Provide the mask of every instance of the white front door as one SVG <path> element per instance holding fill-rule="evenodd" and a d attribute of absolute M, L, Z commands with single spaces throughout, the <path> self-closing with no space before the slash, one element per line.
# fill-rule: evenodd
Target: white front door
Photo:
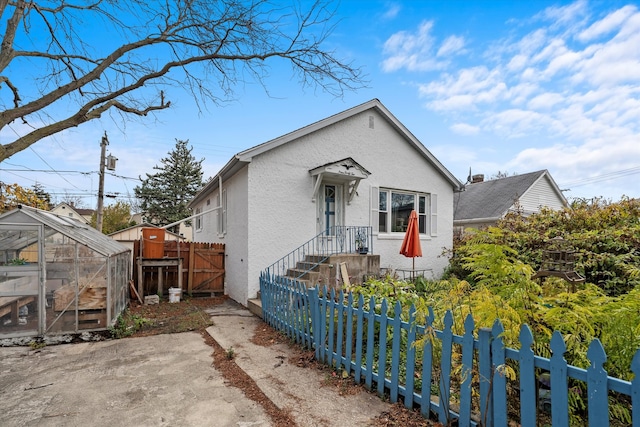
<path fill-rule="evenodd" d="M 322 185 L 318 207 L 318 215 L 317 222 L 319 226 L 318 233 L 324 232 L 328 235 L 334 235 L 336 228 L 343 225 L 344 218 L 344 209 L 343 186 L 338 184 L 331 184 L 327 183 Z"/>

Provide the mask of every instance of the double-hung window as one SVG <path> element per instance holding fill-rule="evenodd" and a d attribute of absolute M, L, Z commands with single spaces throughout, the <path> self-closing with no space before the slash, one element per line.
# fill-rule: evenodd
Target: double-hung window
<path fill-rule="evenodd" d="M 196 231 L 201 231 L 202 229 L 202 216 L 198 214 L 200 214 L 202 212 L 202 208 L 198 207 L 197 207 L 195 211 L 195 215 L 199 215 L 195 218 L 195 227 Z"/>
<path fill-rule="evenodd" d="M 379 207 L 378 211 L 379 221 L 378 225 L 380 233 L 405 233 L 407 228 L 410 214 L 412 210 L 415 210 L 418 216 L 419 233 L 426 235 L 435 235 L 437 231 L 435 195 L 426 193 L 418 193 L 399 190 L 379 189 Z"/>

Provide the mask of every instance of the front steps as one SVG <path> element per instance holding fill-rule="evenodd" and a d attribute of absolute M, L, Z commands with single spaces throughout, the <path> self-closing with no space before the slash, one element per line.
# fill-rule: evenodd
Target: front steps
<path fill-rule="evenodd" d="M 325 286 L 329 289 L 341 290 L 344 282 L 341 270 L 341 263 L 345 264 L 350 284 L 361 284 L 369 277 L 378 277 L 380 273 L 380 255 L 342 254 L 337 254 L 331 256 L 319 264 L 320 260 L 320 256 L 308 255 L 305 260 L 297 263 L 296 267 L 288 270 L 286 277 L 295 278 L 300 282 L 306 285 L 307 288 L 318 286 L 322 288 Z M 249 299 L 247 303 L 247 308 L 258 317 L 262 318 L 262 306 L 259 291 L 257 297 L 253 299 Z"/>

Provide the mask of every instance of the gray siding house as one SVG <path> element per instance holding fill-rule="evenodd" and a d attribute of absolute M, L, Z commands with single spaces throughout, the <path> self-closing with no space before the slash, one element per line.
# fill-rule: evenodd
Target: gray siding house
<path fill-rule="evenodd" d="M 525 216 L 539 211 L 542 206 L 557 210 L 565 207 L 569 204 L 547 169 L 534 172 L 492 180 L 484 181 L 482 175 L 475 175 L 471 183 L 466 185 L 464 191 L 454 194 L 454 226 L 457 232 L 461 232 L 466 228 L 481 228 L 493 225 L 511 211 L 521 211 Z"/>

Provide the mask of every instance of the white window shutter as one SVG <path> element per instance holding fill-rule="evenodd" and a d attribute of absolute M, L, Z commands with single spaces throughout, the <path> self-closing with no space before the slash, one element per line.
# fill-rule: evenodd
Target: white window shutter
<path fill-rule="evenodd" d="M 437 236 L 438 232 L 437 219 L 437 195 L 435 194 L 431 194 L 430 198 L 431 202 L 430 204 L 431 212 L 431 235 L 433 236 Z"/>
<path fill-rule="evenodd" d="M 379 187 L 371 187 L 370 206 L 371 206 L 370 217 L 370 225 L 372 226 L 373 234 L 378 236 L 379 230 Z"/>

